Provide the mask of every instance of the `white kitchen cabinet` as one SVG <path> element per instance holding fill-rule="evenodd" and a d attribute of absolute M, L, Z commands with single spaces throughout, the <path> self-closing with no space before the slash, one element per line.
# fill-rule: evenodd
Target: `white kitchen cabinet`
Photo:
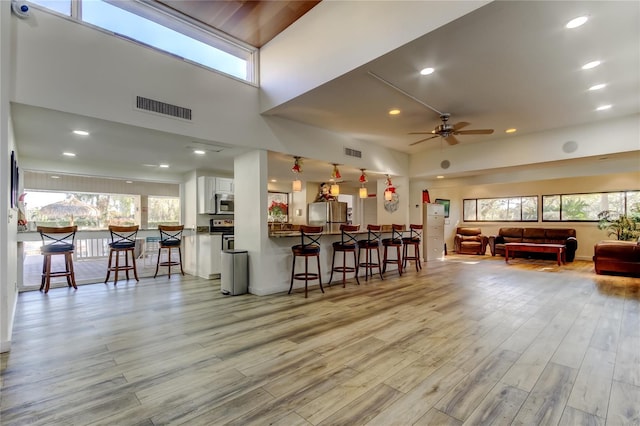
<path fill-rule="evenodd" d="M 222 235 L 201 234 L 197 236 L 198 251 L 197 270 L 198 271 L 197 275 L 202 278 L 207 279 L 219 278 L 221 271 Z"/>
<path fill-rule="evenodd" d="M 197 186 L 198 198 L 198 213 L 203 214 L 215 214 L 216 177 L 202 176 L 198 178 Z"/>
<path fill-rule="evenodd" d="M 233 179 L 227 178 L 216 178 L 216 181 L 215 192 L 221 194 L 233 194 L 234 190 Z"/>
<path fill-rule="evenodd" d="M 439 259 L 443 257 L 444 245 L 444 206 L 439 204 L 431 203 L 427 203 L 423 205 L 423 255 L 426 261 Z"/>

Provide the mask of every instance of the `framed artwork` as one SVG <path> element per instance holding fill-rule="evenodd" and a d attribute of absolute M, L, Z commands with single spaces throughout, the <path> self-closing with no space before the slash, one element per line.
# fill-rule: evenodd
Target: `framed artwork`
<path fill-rule="evenodd" d="M 19 172 L 17 164 L 16 156 L 14 151 L 12 150 L 10 160 L 10 168 L 9 168 L 11 176 L 10 177 L 10 208 L 16 208 L 18 202 L 19 180 Z"/>
<path fill-rule="evenodd" d="M 268 200 L 268 222 L 284 223 L 288 222 L 289 194 L 280 192 L 269 192 L 267 200 Z"/>
<path fill-rule="evenodd" d="M 437 199 L 436 198 L 435 203 L 440 204 L 444 206 L 444 216 L 445 218 L 449 218 L 450 212 L 450 200 L 444 199 Z"/>

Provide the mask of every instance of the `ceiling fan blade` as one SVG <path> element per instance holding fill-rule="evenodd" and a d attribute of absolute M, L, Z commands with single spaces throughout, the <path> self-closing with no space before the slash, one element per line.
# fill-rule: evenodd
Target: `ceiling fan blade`
<path fill-rule="evenodd" d="M 471 124 L 467 122 L 458 122 L 453 126 L 453 130 L 456 131 L 457 131 L 462 128 L 467 126 Z"/>
<path fill-rule="evenodd" d="M 410 135 L 417 134 L 415 135 L 424 134 L 435 134 L 435 132 L 433 131 L 424 131 L 420 132 L 411 132 L 407 133 Z"/>
<path fill-rule="evenodd" d="M 413 146 L 422 142 L 438 137 L 438 135 L 435 135 L 412 143 L 411 142 L 410 146 Z"/>
<path fill-rule="evenodd" d="M 462 135 L 467 134 L 492 134 L 494 131 L 494 129 L 477 129 L 475 130 L 468 130 L 456 131 L 453 133 Z"/>
<path fill-rule="evenodd" d="M 452 133 L 451 135 L 447 136 L 445 139 L 449 145 L 455 145 L 459 143 L 459 142 Z"/>

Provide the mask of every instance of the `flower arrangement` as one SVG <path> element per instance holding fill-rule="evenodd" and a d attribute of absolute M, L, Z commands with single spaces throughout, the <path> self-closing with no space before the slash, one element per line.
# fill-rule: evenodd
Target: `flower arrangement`
<path fill-rule="evenodd" d="M 271 203 L 268 209 L 269 216 L 275 220 L 280 220 L 287 216 L 288 212 L 288 204 L 283 202 L 275 201 L 274 199 Z"/>

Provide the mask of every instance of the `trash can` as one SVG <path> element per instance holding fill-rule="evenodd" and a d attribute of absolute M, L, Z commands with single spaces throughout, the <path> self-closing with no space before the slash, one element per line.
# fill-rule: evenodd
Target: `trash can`
<path fill-rule="evenodd" d="M 238 295 L 247 293 L 248 289 L 248 251 L 238 249 L 222 250 L 221 268 L 221 292 L 226 295 Z"/>

